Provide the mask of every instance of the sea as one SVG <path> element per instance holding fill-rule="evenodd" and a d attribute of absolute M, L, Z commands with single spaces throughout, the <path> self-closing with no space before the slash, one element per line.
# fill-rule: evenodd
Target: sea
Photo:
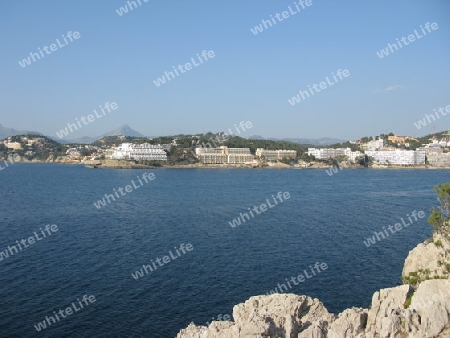
<path fill-rule="evenodd" d="M 324 169 L 167 169 L 127 170 L 91 169 L 80 165 L 30 164 L 16 163 L 0 171 L 0 337 L 173 337 L 192 322 L 203 325 L 218 317 L 231 316 L 233 307 L 253 296 L 267 294 L 281 283 L 287 286 L 280 291 L 319 298 L 330 312 L 337 313 L 349 307 L 369 307 L 373 293 L 379 289 L 400 285 L 403 264 L 408 252 L 431 235 L 432 228 L 427 222 L 431 207 L 438 204 L 434 186 L 448 181 L 450 172 L 443 170 L 346 169 L 329 176 Z M 427 214 L 398 231 L 367 246 L 364 241 L 403 219 L 415 211 Z M 288 288 L 287 280 L 306 273 L 310 276 L 302 282 Z M 256 208 L 261 211 L 234 226 L 232 221 Z M 311 273 L 315 263 L 325 263 L 328 268 Z M 111 195 L 103 207 L 97 203 L 106 195 Z M 136 274 L 144 265 L 148 268 L 141 276 Z M 48 230 L 57 225 L 57 231 Z"/>

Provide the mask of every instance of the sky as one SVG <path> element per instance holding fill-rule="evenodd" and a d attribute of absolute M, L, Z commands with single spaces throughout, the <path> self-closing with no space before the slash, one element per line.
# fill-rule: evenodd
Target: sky
<path fill-rule="evenodd" d="M 119 16 L 116 10 L 129 4 L 123 0 L 87 0 L 65 1 L 1 0 L 0 5 L 0 39 L 2 46 L 0 57 L 0 122 L 3 126 L 36 131 L 55 137 L 57 132 L 97 109 L 99 116 L 68 135 L 68 139 L 86 136 L 97 136 L 125 124 L 147 136 L 155 136 L 225 131 L 243 121 L 252 123 L 252 127 L 241 134 L 245 137 L 255 135 L 280 138 L 312 138 L 329 137 L 351 140 L 370 135 L 393 132 L 397 135 L 422 136 L 429 133 L 450 129 L 450 113 L 419 129 L 414 125 L 436 109 L 450 105 L 450 2 L 446 0 L 407 0 L 349 1 L 311 0 L 310 6 L 301 7 L 296 0 L 163 1 L 149 0 L 135 0 L 137 7 Z M 416 29 L 420 38 L 381 58 L 376 54 L 398 39 L 413 34 Z M 191 62 L 191 57 L 199 64 L 158 86 L 154 82 L 175 67 Z M 327 76 L 333 83 L 292 105 L 287 101 L 312 86 L 326 81 Z M 45 46 L 51 52 L 23 67 L 18 63 Z M 272 16 L 276 23 L 255 34 L 251 30 Z M 108 102 L 117 104 L 117 109 L 101 114 L 98 108 Z M 69 32 L 78 32 L 79 38 L 64 44 L 62 35 L 67 36 Z M 436 22 L 438 28 L 424 35 L 421 27 Z M 333 76 L 339 71 L 348 70 L 348 76 L 333 82 Z M 207 60 L 200 64 L 197 58 L 204 50 Z M 275 15 L 288 11 L 289 17 L 277 19 Z M 49 49 L 57 40 L 64 46 Z"/>

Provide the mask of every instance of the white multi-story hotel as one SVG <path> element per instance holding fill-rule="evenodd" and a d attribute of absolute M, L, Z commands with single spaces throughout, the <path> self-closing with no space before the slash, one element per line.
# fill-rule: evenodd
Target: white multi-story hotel
<path fill-rule="evenodd" d="M 168 156 L 161 145 L 152 145 L 147 143 L 141 144 L 122 143 L 120 146 L 115 149 L 111 156 L 112 159 L 138 160 L 155 160 L 166 161 Z"/>
<path fill-rule="evenodd" d="M 226 146 L 222 146 L 218 148 L 211 148 L 203 147 L 195 149 L 195 152 L 201 162 L 205 164 L 242 164 L 254 162 L 255 157 L 251 153 L 249 148 L 229 148 Z"/>
<path fill-rule="evenodd" d="M 427 156 L 431 153 L 435 153 L 442 154 L 444 149 L 439 146 L 429 146 L 428 144 L 428 146 L 415 149 L 418 151 L 425 151 L 425 152 Z"/>
<path fill-rule="evenodd" d="M 425 164 L 425 151 L 401 150 L 394 150 L 392 151 L 365 151 L 365 154 L 373 158 L 377 164 L 383 164 L 406 165 L 421 165 Z"/>
<path fill-rule="evenodd" d="M 309 156 L 313 155 L 316 159 L 325 159 L 334 158 L 338 156 L 346 156 L 350 159 L 348 160 L 355 161 L 356 157 L 362 156 L 362 153 L 358 151 L 353 152 L 350 148 L 325 148 L 321 149 L 315 148 L 308 148 L 308 154 Z"/>
<path fill-rule="evenodd" d="M 427 154 L 427 159 L 429 163 L 433 166 L 438 167 L 450 167 L 450 153 L 445 153 L 445 154 L 433 152 L 434 153 L 431 153 Z"/>
<path fill-rule="evenodd" d="M 295 159 L 297 156 L 297 151 L 293 150 L 266 150 L 262 148 L 257 148 L 256 152 L 256 156 L 260 158 L 261 158 L 263 155 L 265 159 L 269 161 L 273 161 L 280 160 L 284 158 L 288 158 Z"/>
<path fill-rule="evenodd" d="M 370 141 L 365 144 L 361 145 L 362 150 L 373 151 L 383 148 L 384 144 L 384 140 L 382 139 L 377 139 L 379 140 L 374 140 Z"/>
<path fill-rule="evenodd" d="M 350 148 L 320 148 L 322 149 L 316 148 L 308 148 L 308 154 L 309 156 L 313 156 L 317 159 L 326 159 L 333 158 L 337 156 L 342 156 L 346 155 L 346 150 L 350 150 Z"/>

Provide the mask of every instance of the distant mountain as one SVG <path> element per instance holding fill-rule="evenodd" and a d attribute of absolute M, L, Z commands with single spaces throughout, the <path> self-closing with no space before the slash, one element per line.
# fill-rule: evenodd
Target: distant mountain
<path fill-rule="evenodd" d="M 294 143 L 306 145 L 325 146 L 338 143 L 346 142 L 348 140 L 344 140 L 332 138 L 307 139 L 299 138 L 265 138 L 259 135 L 254 135 L 250 137 L 249 138 L 249 139 L 260 140 L 265 140 L 282 141 L 286 141 Z"/>
<path fill-rule="evenodd" d="M 71 143 L 78 144 L 90 144 L 94 142 L 99 138 L 95 137 L 90 137 L 84 136 L 86 137 L 82 137 L 74 139 L 67 140 L 65 139 L 54 139 L 63 144 L 73 144 Z"/>
<path fill-rule="evenodd" d="M 120 135 L 132 137 L 146 137 L 141 134 L 133 129 L 128 125 L 123 125 L 118 128 L 114 130 L 108 132 L 100 136 L 96 137 L 83 137 L 74 139 L 66 140 L 59 140 L 59 142 L 64 143 L 70 143 L 89 144 L 108 136 L 118 136 Z"/>
<path fill-rule="evenodd" d="M 23 130 L 17 130 L 13 128 L 3 127 L 0 123 L 0 139 L 2 139 L 6 138 L 10 136 L 21 135 L 33 134 L 34 135 L 42 135 L 41 133 L 33 131 Z"/>
<path fill-rule="evenodd" d="M 117 136 L 121 135 L 133 137 L 145 137 L 145 136 L 131 128 L 129 125 L 122 125 L 122 126 L 116 129 L 111 131 L 104 134 L 99 138 L 102 138 L 108 136 Z"/>
<path fill-rule="evenodd" d="M 262 136 L 258 135 L 255 135 L 251 136 L 247 139 L 256 140 L 264 140 L 264 138 Z"/>
<path fill-rule="evenodd" d="M 325 138 L 313 139 L 293 138 L 285 138 L 281 139 L 271 139 L 274 140 L 282 140 L 300 144 L 306 144 L 318 146 L 325 146 L 333 144 L 346 142 L 349 140 L 345 140 L 333 138 Z"/>

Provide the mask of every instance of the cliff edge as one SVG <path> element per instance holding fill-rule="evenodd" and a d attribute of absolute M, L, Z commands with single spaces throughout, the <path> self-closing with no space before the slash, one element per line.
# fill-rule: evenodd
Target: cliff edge
<path fill-rule="evenodd" d="M 233 311 L 234 322 L 228 321 L 213 321 L 208 327 L 192 324 L 179 332 L 176 338 L 310 338 L 341 338 L 410 337 L 414 338 L 435 337 L 450 337 L 450 280 L 439 274 L 445 271 L 438 262 L 442 260 L 442 255 L 449 254 L 450 242 L 446 237 L 438 237 L 443 244 L 436 247 L 435 242 L 420 244 L 410 252 L 405 262 L 404 275 L 419 270 L 424 270 L 425 266 L 436 267 L 436 271 L 428 280 L 418 281 L 413 285 L 406 284 L 392 288 L 383 289 L 374 293 L 370 309 L 358 308 L 350 308 L 337 315 L 331 314 L 318 299 L 292 294 L 278 294 L 252 297 L 244 303 L 234 306 Z"/>
<path fill-rule="evenodd" d="M 405 261 L 402 274 L 403 285 L 378 291 L 373 294 L 370 309 L 356 308 L 347 309 L 337 315 L 330 313 L 320 301 L 307 296 L 300 296 L 292 294 L 279 294 L 252 297 L 244 303 L 233 306 L 233 321 L 214 321 L 208 326 L 197 326 L 193 323 L 179 332 L 176 338 L 329 338 L 414 338 L 435 337 L 450 338 L 450 182 L 435 186 L 440 204 L 437 208 L 433 207 L 428 221 L 434 228 L 433 237 L 418 245 L 410 251 Z"/>
<path fill-rule="evenodd" d="M 255 296 L 233 308 L 233 321 L 214 321 L 208 326 L 197 326 L 193 323 L 179 332 L 176 338 L 323 338 L 420 338 L 429 337 L 450 338 L 450 183 L 435 187 L 442 205 L 438 209 L 432 208 L 432 212 L 428 220 L 435 229 L 433 237 L 420 244 L 410 251 L 405 261 L 402 276 L 404 285 L 380 290 L 373 294 L 370 309 L 352 307 L 337 315 L 330 313 L 318 299 L 292 294 L 274 294 L 266 296 Z"/>

